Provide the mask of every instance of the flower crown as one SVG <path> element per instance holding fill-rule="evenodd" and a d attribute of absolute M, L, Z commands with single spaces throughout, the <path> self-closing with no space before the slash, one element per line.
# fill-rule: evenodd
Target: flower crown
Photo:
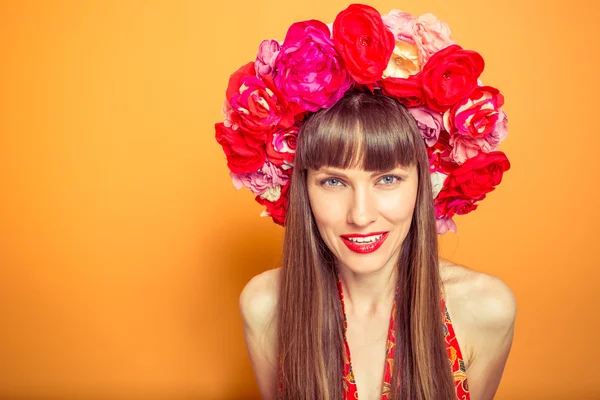
<path fill-rule="evenodd" d="M 230 77 L 223 109 L 225 121 L 215 124 L 216 140 L 224 149 L 234 186 L 239 189 L 246 185 L 256 196 L 256 201 L 267 208 L 261 215 L 270 216 L 277 224 L 284 225 L 299 126 L 309 113 L 331 107 L 349 90 L 378 90 L 402 103 L 414 118 L 425 142 L 429 158 L 438 234 L 457 230 L 452 217 L 474 211 L 482 199 L 500 183 L 504 172 L 511 167 L 507 157 L 497 148 L 507 135 L 507 117 L 501 108 L 505 100 L 497 89 L 480 84 L 479 77 L 484 68 L 484 59 L 476 52 L 463 49 L 452 40 L 448 26 L 430 13 L 416 18 L 408 13 L 395 10 L 384 16 L 368 5 L 353 4 L 337 15 L 333 24 L 328 25 L 314 19 L 291 24 L 282 43 L 272 39 L 261 42 L 256 60 L 241 67 Z"/>

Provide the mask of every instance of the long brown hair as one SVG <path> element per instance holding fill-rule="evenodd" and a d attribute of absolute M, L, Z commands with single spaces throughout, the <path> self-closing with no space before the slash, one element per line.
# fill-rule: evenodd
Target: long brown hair
<path fill-rule="evenodd" d="M 337 289 L 337 275 L 334 256 L 322 240 L 315 223 L 308 198 L 306 179 L 307 169 L 328 166 L 343 168 L 359 166 L 368 171 L 390 170 L 399 165 L 417 167 L 419 182 L 415 208 L 410 229 L 402 245 L 397 267 L 396 322 L 396 347 L 390 399 L 441 400 L 456 398 L 444 340 L 438 262 L 438 249 L 428 160 L 425 146 L 414 120 L 400 103 L 383 95 L 350 91 L 331 108 L 314 113 L 303 123 L 299 135 L 286 222 L 278 311 L 278 343 L 280 355 L 280 398 L 287 400 L 340 400 L 342 396 L 343 329 L 342 312 Z"/>

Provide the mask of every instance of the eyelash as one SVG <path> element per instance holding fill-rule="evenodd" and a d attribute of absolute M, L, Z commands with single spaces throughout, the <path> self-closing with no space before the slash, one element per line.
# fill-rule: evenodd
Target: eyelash
<path fill-rule="evenodd" d="M 341 185 L 332 185 L 328 184 L 328 182 L 335 181 L 341 184 L 344 182 L 341 179 L 337 178 L 326 178 L 319 183 L 323 186 L 330 187 L 337 187 Z M 395 183 L 399 182 L 403 180 L 403 178 L 397 175 L 391 174 L 387 175 L 385 175 L 381 177 L 378 181 L 378 182 L 385 178 L 392 178 L 396 179 L 392 182 L 387 184 L 384 184 L 384 186 L 389 186 Z"/>

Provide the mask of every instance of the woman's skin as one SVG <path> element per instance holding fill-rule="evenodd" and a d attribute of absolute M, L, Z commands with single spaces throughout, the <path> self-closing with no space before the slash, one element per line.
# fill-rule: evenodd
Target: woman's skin
<path fill-rule="evenodd" d="M 342 170 L 323 166 L 320 170 L 308 170 L 307 184 L 310 203 L 320 234 L 336 258 L 343 289 L 346 314 L 348 323 L 347 338 L 360 400 L 380 400 L 384 369 L 385 347 L 395 287 L 395 268 L 402 242 L 407 235 L 415 205 L 418 182 L 416 167 L 399 167 L 390 171 L 374 173 L 354 168 Z M 491 400 L 497 389 L 512 343 L 516 304 L 512 291 L 497 278 L 440 259 L 440 272 L 445 300 L 465 362 L 471 400 Z M 240 307 L 244 323 L 245 339 L 260 391 L 264 399 L 273 399 L 276 394 L 278 364 L 276 315 L 280 268 L 257 275 L 247 284 L 240 297 Z M 341 236 L 354 233 L 387 232 L 387 237 L 376 251 L 366 254 L 356 253 L 347 246 Z"/>

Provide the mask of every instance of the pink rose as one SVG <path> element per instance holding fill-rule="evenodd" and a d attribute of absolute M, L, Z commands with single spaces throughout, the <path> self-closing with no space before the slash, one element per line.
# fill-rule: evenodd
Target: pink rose
<path fill-rule="evenodd" d="M 413 26 L 413 37 L 419 51 L 419 56 L 421 65 L 425 65 L 431 56 L 440 50 L 445 48 L 455 43 L 450 36 L 450 29 L 446 23 L 437 19 L 434 14 L 426 13 L 428 14 L 421 15 Z"/>
<path fill-rule="evenodd" d="M 474 89 L 469 96 L 462 100 L 444 113 L 444 125 L 446 130 L 452 134 L 456 133 L 473 137 L 484 137 L 488 135 L 495 129 L 499 116 L 499 109 L 504 103 L 504 99 L 497 89 L 487 86 L 474 87 Z"/>
<path fill-rule="evenodd" d="M 280 187 L 280 194 L 278 200 L 270 200 L 260 196 L 256 196 L 255 199 L 258 203 L 266 207 L 261 216 L 270 216 L 274 222 L 280 225 L 284 226 L 285 222 L 289 199 L 289 195 L 288 193 L 290 185 L 288 184 Z"/>
<path fill-rule="evenodd" d="M 229 104 L 225 107 L 226 114 L 225 119 L 228 125 L 235 129 L 243 129 L 246 134 L 253 135 L 259 138 L 265 138 L 267 132 L 277 127 L 287 127 L 293 125 L 295 112 L 299 111 L 289 106 L 285 98 L 275 87 L 270 76 L 265 76 L 263 80 L 255 76 L 254 62 L 250 62 L 231 75 L 226 93 L 226 97 Z"/>
<path fill-rule="evenodd" d="M 276 201 L 279 197 L 281 191 L 280 187 L 288 183 L 289 177 L 274 164 L 267 162 L 258 171 L 250 173 L 240 174 L 231 173 L 232 180 L 234 185 L 238 190 L 245 186 L 249 188 L 253 194 L 269 199 L 269 201 Z M 274 197 L 269 198 L 273 193 L 277 193 Z"/>
<path fill-rule="evenodd" d="M 386 15 L 382 15 L 382 19 L 387 28 L 393 33 L 395 40 L 413 44 L 415 43 L 413 38 L 414 32 L 414 26 L 417 22 L 417 20 L 412 14 L 398 10 L 392 10 Z"/>
<path fill-rule="evenodd" d="M 225 127 L 230 128 L 234 130 L 238 130 L 240 126 L 236 123 L 232 117 L 234 111 L 233 109 L 227 100 L 226 99 L 222 107 L 222 112 L 224 116 L 224 122 Z"/>
<path fill-rule="evenodd" d="M 442 130 L 436 143 L 432 146 L 426 148 L 429 159 L 430 171 L 432 173 L 439 172 L 447 175 L 452 171 L 457 168 L 457 164 L 450 157 L 452 149 L 449 143 L 450 139 L 449 135 L 446 131 Z"/>
<path fill-rule="evenodd" d="M 292 127 L 280 130 L 272 133 L 267 136 L 266 149 L 269 161 L 284 169 L 287 169 L 293 166 L 297 142 L 297 138 L 299 129 L 297 125 L 293 125 Z"/>
<path fill-rule="evenodd" d="M 328 108 L 337 102 L 352 85 L 352 80 L 347 71 L 341 58 L 334 47 L 329 30 L 325 24 L 315 20 L 294 23 L 289 29 L 283 44 L 275 62 L 276 73 L 275 84 L 289 101 L 298 104 L 304 111 L 316 111 L 322 108 Z"/>
<path fill-rule="evenodd" d="M 450 138 L 450 145 L 452 146 L 452 150 L 450 156 L 453 161 L 460 165 L 464 163 L 466 160 L 474 157 L 481 152 L 489 144 L 483 139 L 460 135 L 452 135 Z M 488 148 L 485 152 L 490 152 Z"/>
<path fill-rule="evenodd" d="M 436 221 L 436 225 L 437 233 L 440 234 L 444 234 L 449 231 L 453 232 L 457 232 L 457 228 L 455 222 L 451 219 L 453 218 L 437 218 Z"/>
<path fill-rule="evenodd" d="M 489 135 L 485 137 L 486 142 L 488 143 L 492 151 L 496 150 L 501 142 L 505 140 L 508 134 L 508 119 L 506 113 L 500 109 L 498 119 L 494 129 Z"/>
<path fill-rule="evenodd" d="M 450 156 L 458 165 L 462 164 L 468 159 L 474 157 L 481 152 L 488 153 L 497 150 L 499 145 L 507 136 L 507 118 L 505 113 L 501 110 L 499 110 L 499 116 L 494 129 L 491 133 L 484 137 L 474 137 L 457 134 L 450 136 L 450 145 L 453 147 Z"/>
<path fill-rule="evenodd" d="M 264 40 L 259 47 L 259 51 L 255 63 L 255 67 L 256 75 L 260 78 L 271 73 L 273 70 L 275 60 L 280 50 L 280 44 L 275 40 Z"/>
<path fill-rule="evenodd" d="M 420 72 L 421 68 L 420 60 L 417 47 L 413 38 L 414 26 L 417 20 L 412 14 L 396 10 L 391 10 L 387 15 L 383 15 L 382 19 L 387 28 L 392 32 L 395 40 L 395 46 L 390 60 L 386 69 L 383 73 L 383 78 L 393 77 L 398 78 L 406 78 L 410 75 L 416 74 Z"/>
<path fill-rule="evenodd" d="M 421 134 L 426 143 L 429 147 L 433 146 L 437 141 L 441 130 L 443 129 L 442 114 L 427 108 L 428 107 L 412 107 L 408 108 L 408 112 L 413 116 L 416 121 Z"/>

